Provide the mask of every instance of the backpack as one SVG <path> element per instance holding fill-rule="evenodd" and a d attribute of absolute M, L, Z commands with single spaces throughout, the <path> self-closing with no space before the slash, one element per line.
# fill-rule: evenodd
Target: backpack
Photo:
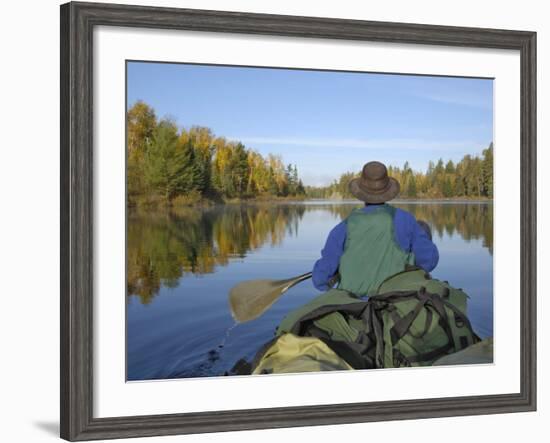
<path fill-rule="evenodd" d="M 287 336 L 315 338 L 354 369 L 393 368 L 407 366 L 430 366 L 438 359 L 446 355 L 457 352 L 480 341 L 479 337 L 475 334 L 466 315 L 467 295 L 460 289 L 453 288 L 446 282 L 434 279 L 422 269 L 416 268 L 392 275 L 382 283 L 377 294 L 363 299 L 341 289 L 331 289 L 285 317 L 277 329 L 275 338 L 257 353 L 251 368 L 252 373 L 267 373 L 276 372 L 277 353 L 272 348 L 280 340 L 290 341 Z M 295 346 L 292 350 L 285 349 L 286 359 L 291 354 L 300 352 L 299 347 Z M 265 364 L 265 354 L 269 354 L 270 364 Z"/>
<path fill-rule="evenodd" d="M 353 368 L 350 364 L 335 352 L 321 340 L 315 337 L 300 337 L 290 333 L 286 333 L 265 344 L 265 348 L 259 355 L 258 360 L 252 362 L 252 367 L 248 370 L 253 374 L 290 373 L 332 371 L 339 370 L 352 370 Z"/>

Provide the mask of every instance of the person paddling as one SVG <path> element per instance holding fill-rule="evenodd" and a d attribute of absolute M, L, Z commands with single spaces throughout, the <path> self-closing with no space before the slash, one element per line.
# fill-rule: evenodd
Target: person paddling
<path fill-rule="evenodd" d="M 432 241 L 428 230 L 423 229 L 412 214 L 386 203 L 398 195 L 400 188 L 398 180 L 388 176 L 386 165 L 377 161 L 372 161 L 365 164 L 360 177 L 350 180 L 349 187 L 351 194 L 365 203 L 364 207 L 353 210 L 349 216 L 330 231 L 319 260 L 315 263 L 312 273 L 312 280 L 315 287 L 323 292 L 330 289 L 339 278 L 338 288 L 345 290 L 360 297 L 375 294 L 381 283 L 389 277 L 414 265 L 430 272 L 437 266 L 439 259 L 438 249 Z"/>

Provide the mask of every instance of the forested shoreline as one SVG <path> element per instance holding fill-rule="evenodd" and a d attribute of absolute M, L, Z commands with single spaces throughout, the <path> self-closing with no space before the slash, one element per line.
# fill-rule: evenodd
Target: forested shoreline
<path fill-rule="evenodd" d="M 284 163 L 281 156 L 272 154 L 265 156 L 237 141 L 230 141 L 214 134 L 209 128 L 193 126 L 188 129 L 179 128 L 171 118 L 158 119 L 154 109 L 142 101 L 137 101 L 127 112 L 127 193 L 129 206 L 182 206 L 206 203 L 222 203 L 247 200 L 303 199 L 308 198 L 339 199 L 352 198 L 347 186 L 350 179 L 359 175 L 359 172 L 347 172 L 328 186 L 320 187 L 304 186 L 295 165 Z M 413 171 L 407 161 L 402 168 L 390 165 L 388 173 L 401 183 L 400 198 L 433 199 L 441 198 L 482 199 L 491 199 L 493 195 L 493 143 L 478 156 L 466 155 L 456 164 L 450 160 L 445 162 L 440 158 L 436 163 L 430 162 L 426 172 Z"/>
<path fill-rule="evenodd" d="M 256 151 L 246 148 L 242 143 L 215 136 L 209 128 L 194 126 L 189 129 L 178 128 L 174 121 L 169 118 L 157 119 L 154 109 L 142 101 L 138 101 L 127 112 L 128 154 L 127 179 L 129 205 L 150 204 L 186 205 L 198 203 L 202 201 L 223 202 L 235 199 L 264 198 L 305 198 L 305 190 L 295 165 L 284 165 L 281 156 L 270 154 L 266 158 Z"/>
<path fill-rule="evenodd" d="M 388 174 L 398 180 L 400 184 L 400 191 L 399 198 L 410 199 L 493 199 L 493 145 L 492 143 L 478 156 L 466 155 L 456 164 L 451 160 L 444 162 L 441 158 L 435 163 L 430 161 L 425 173 L 412 170 L 407 161 L 402 168 L 392 166 L 388 166 Z M 348 189 L 348 183 L 353 178 L 359 176 L 359 173 L 349 172 L 343 174 L 329 186 L 323 187 L 312 187 L 306 186 L 306 195 L 311 198 L 338 199 L 353 198 Z"/>

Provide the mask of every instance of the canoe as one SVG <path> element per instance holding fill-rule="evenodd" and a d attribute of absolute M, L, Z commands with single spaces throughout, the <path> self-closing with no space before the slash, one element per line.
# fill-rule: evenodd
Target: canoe
<path fill-rule="evenodd" d="M 489 364 L 493 363 L 493 338 L 490 337 L 468 347 L 462 350 L 442 357 L 432 364 L 435 366 L 461 365 L 466 364 Z"/>

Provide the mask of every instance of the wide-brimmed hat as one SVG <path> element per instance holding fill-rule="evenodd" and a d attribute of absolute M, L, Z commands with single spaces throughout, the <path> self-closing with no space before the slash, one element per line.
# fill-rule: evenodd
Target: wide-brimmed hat
<path fill-rule="evenodd" d="M 383 203 L 396 197 L 400 190 L 399 182 L 395 179 L 388 176 L 387 168 L 384 164 L 377 161 L 373 161 L 365 164 L 360 177 L 352 179 L 349 183 L 349 191 L 357 198 L 367 203 Z"/>

